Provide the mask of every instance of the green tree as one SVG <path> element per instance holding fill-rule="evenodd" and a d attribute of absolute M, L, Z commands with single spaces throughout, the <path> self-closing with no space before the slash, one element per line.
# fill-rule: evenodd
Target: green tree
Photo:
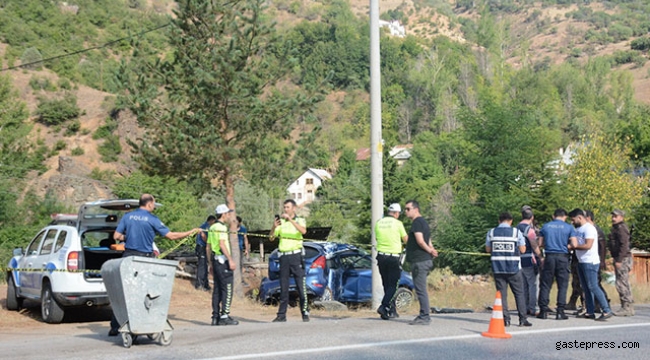
<path fill-rule="evenodd" d="M 186 182 L 167 176 L 157 176 L 147 175 L 138 171 L 127 177 L 117 179 L 112 189 L 117 198 L 130 199 L 137 199 L 144 193 L 152 194 L 163 206 L 155 211 L 157 216 L 173 231 L 183 231 L 197 227 L 205 220 L 205 216 L 213 212 L 204 210 L 193 193 L 192 187 Z M 168 249 L 177 245 L 176 241 L 172 241 L 165 238 L 159 238 L 157 243 L 161 249 Z M 193 250 L 193 241 L 186 243 Z"/>
<path fill-rule="evenodd" d="M 277 153 L 278 148 L 273 146 L 275 139 L 288 139 L 297 119 L 301 118 L 317 99 L 277 86 L 277 82 L 287 75 L 293 64 L 292 48 L 278 46 L 284 44 L 276 38 L 274 26 L 269 24 L 262 15 L 264 0 L 217 1 L 188 0 L 179 2 L 169 33 L 169 42 L 173 52 L 171 59 L 161 60 L 146 53 L 143 62 L 134 61 L 131 68 L 124 62 L 120 80 L 128 90 L 122 98 L 135 114 L 140 125 L 148 129 L 142 143 L 133 145 L 139 154 L 137 158 L 145 172 L 194 179 L 198 178 L 207 183 L 218 179 L 225 188 L 227 205 L 235 209 L 235 182 L 245 171 L 256 164 L 265 163 Z M 232 235 L 231 240 L 234 258 L 238 258 L 237 236 Z M 281 158 L 278 164 L 279 169 L 287 169 L 288 158 Z M 241 285 L 236 274 L 235 284 Z"/>
<path fill-rule="evenodd" d="M 573 206 L 592 210 L 598 223 L 605 224 L 611 211 L 616 208 L 629 211 L 640 206 L 647 186 L 647 179 L 635 176 L 633 165 L 629 158 L 629 145 L 625 143 L 618 143 L 607 139 L 601 136 L 593 136 L 585 138 L 581 146 L 577 149 L 573 164 L 568 167 L 567 186 L 569 195 L 567 202 Z"/>
<path fill-rule="evenodd" d="M 492 97 L 485 97 L 480 112 L 463 112 L 461 116 L 464 141 L 451 143 L 465 148 L 456 152 L 461 155 L 460 166 L 453 177 L 453 204 L 451 208 L 451 218 L 447 221 L 436 221 L 440 226 L 435 232 L 440 248 L 445 250 L 440 260 L 440 266 L 450 266 L 453 271 L 459 273 L 483 273 L 489 270 L 489 261 L 479 256 L 456 255 L 449 250 L 469 252 L 483 252 L 486 230 L 497 225 L 497 215 L 505 210 L 515 214 L 522 205 L 529 202 L 542 182 L 554 180 L 542 177 L 547 174 L 544 169 L 558 146 L 560 137 L 558 130 L 552 130 L 543 125 L 543 116 L 529 107 L 515 103 L 498 104 Z"/>

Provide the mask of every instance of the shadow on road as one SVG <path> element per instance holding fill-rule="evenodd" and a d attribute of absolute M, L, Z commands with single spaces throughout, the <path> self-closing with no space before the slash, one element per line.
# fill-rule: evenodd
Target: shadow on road
<path fill-rule="evenodd" d="M 62 323 L 81 323 L 107 321 L 110 321 L 112 313 L 110 306 L 102 306 L 100 307 L 81 307 L 67 308 Z M 19 314 L 37 321 L 42 322 L 41 310 L 40 303 L 25 298 L 22 308 L 19 310 Z"/>

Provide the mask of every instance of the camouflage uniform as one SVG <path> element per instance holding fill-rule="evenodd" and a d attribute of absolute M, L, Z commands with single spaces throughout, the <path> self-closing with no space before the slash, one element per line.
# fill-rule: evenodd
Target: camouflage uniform
<path fill-rule="evenodd" d="M 633 298 L 629 282 L 629 275 L 632 265 L 632 259 L 630 251 L 630 233 L 628 227 L 623 221 L 612 226 L 612 230 L 609 236 L 610 244 L 609 243 L 610 251 L 615 263 L 620 263 L 618 269 L 615 265 L 615 272 L 616 280 L 615 287 L 619 294 L 621 303 L 621 309 L 615 312 L 617 316 L 629 316 L 634 315 L 634 310 L 632 306 Z"/>

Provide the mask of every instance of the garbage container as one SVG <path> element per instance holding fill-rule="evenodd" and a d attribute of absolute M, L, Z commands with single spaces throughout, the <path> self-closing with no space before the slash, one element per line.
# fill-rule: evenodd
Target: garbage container
<path fill-rule="evenodd" d="M 167 318 L 177 261 L 165 260 L 134 256 L 106 261 L 101 268 L 101 273 L 110 301 L 114 315 L 120 325 L 119 331 L 122 335 L 123 346 L 129 348 L 138 335 L 145 335 L 154 340 L 158 339 L 162 345 L 170 345 L 172 338 L 173 327 Z"/>

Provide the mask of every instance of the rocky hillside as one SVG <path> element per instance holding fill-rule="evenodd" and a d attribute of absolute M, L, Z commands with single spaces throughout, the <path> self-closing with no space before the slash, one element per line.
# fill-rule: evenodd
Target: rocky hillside
<path fill-rule="evenodd" d="M 48 171 L 42 174 L 33 174 L 29 179 L 27 188 L 35 189 L 40 196 L 51 190 L 59 199 L 71 204 L 98 198 L 111 198 L 111 194 L 106 180 L 113 175 L 126 175 L 136 168 L 132 161 L 127 139 L 136 140 L 140 132 L 133 118 L 121 112 L 116 133 L 123 150 L 116 161 L 103 162 L 97 149 L 105 139 L 93 139 L 93 134 L 110 117 L 109 110 L 113 95 L 81 85 L 75 85 L 71 91 L 76 95 L 82 114 L 79 119 L 81 127 L 75 134 L 66 135 L 64 129 L 48 127 L 35 122 L 31 135 L 34 140 L 53 150 L 46 163 Z M 565 16 L 569 13 L 578 9 L 577 5 L 561 6 L 543 6 L 534 3 L 520 12 L 507 14 L 497 19 L 503 33 L 499 36 L 504 40 L 503 55 L 515 68 L 527 64 L 559 64 L 568 60 L 586 62 L 590 57 L 611 54 L 618 50 L 629 50 L 631 39 L 603 45 L 594 45 L 584 40 L 585 34 L 594 25 Z M 466 42 L 461 29 L 462 18 L 478 19 L 480 15 L 477 9 L 457 8 L 455 0 L 437 7 L 423 7 L 420 0 L 416 3 L 412 0 L 381 0 L 380 12 L 399 11 L 405 15 L 406 34 L 426 38 L 437 36 L 446 36 L 458 42 Z M 57 75 L 47 70 L 11 70 L 10 75 L 22 101 L 26 103 L 31 114 L 35 113 L 39 97 L 51 97 L 55 95 L 45 90 L 34 90 L 30 83 L 33 78 L 48 79 L 52 83 L 58 83 Z M 632 73 L 636 100 L 650 104 L 650 63 L 646 62 L 643 66 L 628 64 L 619 67 L 628 72 Z M 271 8 L 281 28 L 292 26 L 307 17 L 298 10 L 271 2 Z M 368 0 L 350 0 L 353 11 L 359 17 L 368 17 Z M 146 6 L 157 7 L 158 11 L 171 11 L 171 1 L 147 0 Z M 616 8 L 605 8 L 600 2 L 584 5 L 594 11 L 616 13 Z M 308 0 L 301 0 L 298 9 L 306 9 L 318 5 Z M 4 46 L 0 43 L 0 58 L 3 58 Z M 327 99 L 341 98 L 341 91 L 335 96 L 331 96 Z M 318 15 L 308 18 L 317 21 Z"/>

